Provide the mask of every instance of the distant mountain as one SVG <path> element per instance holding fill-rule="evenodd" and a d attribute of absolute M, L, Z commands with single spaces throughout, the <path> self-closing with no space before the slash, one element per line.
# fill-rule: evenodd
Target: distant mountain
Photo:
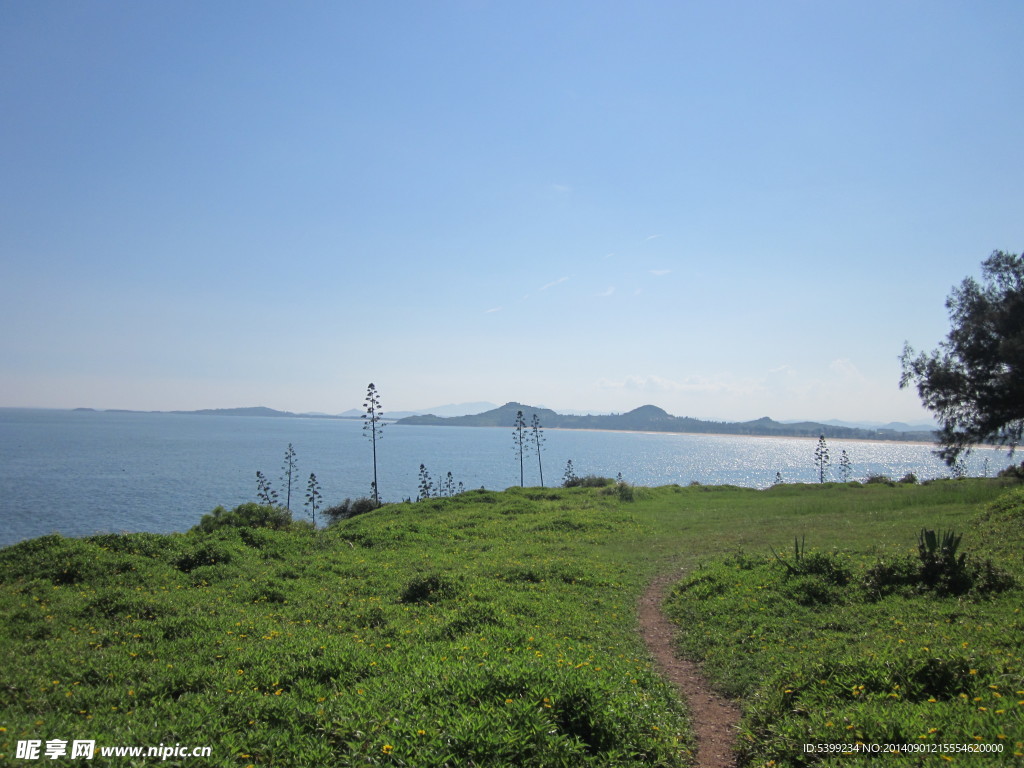
<path fill-rule="evenodd" d="M 781 423 L 766 417 L 748 422 L 720 422 L 673 416 L 657 406 L 645 405 L 623 414 L 597 415 L 574 415 L 560 414 L 550 409 L 530 407 L 514 401 L 499 407 L 479 414 L 445 418 L 434 415 L 409 416 L 396 421 L 397 425 L 467 426 L 512 427 L 518 410 L 523 412 L 529 422 L 536 413 L 545 428 L 587 429 L 778 436 L 817 437 L 821 435 L 831 438 L 891 440 L 932 440 L 933 434 L 927 431 L 904 431 L 847 427 L 815 422 Z"/>
<path fill-rule="evenodd" d="M 934 424 L 922 424 L 912 425 L 901 422 L 896 422 L 848 421 L 829 419 L 821 422 L 822 424 L 845 427 L 865 429 L 888 430 L 899 432 L 928 432 L 938 430 Z M 793 420 L 787 420 L 782 423 L 797 423 Z"/>
<path fill-rule="evenodd" d="M 498 407 L 494 404 L 489 402 L 473 402 L 467 403 L 442 405 L 430 408 L 407 411 L 384 411 L 384 417 L 388 419 L 398 419 L 429 414 L 444 417 L 456 417 L 477 414 Z M 350 409 L 339 415 L 343 418 L 361 418 L 364 412 L 362 409 Z"/>
<path fill-rule="evenodd" d="M 205 415 L 255 416 L 268 417 L 296 417 L 297 414 L 290 412 L 277 410 L 261 406 L 259 407 L 223 408 L 219 409 L 204 409 L 188 411 L 170 411 L 170 413 L 182 414 Z"/>

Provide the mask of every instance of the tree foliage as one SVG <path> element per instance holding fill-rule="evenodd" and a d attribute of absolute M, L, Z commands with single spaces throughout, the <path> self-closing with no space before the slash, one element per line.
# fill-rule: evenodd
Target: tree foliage
<path fill-rule="evenodd" d="M 296 453 L 292 443 L 289 443 L 284 456 L 282 467 L 282 475 L 281 480 L 285 487 L 285 492 L 286 496 L 285 507 L 290 510 L 290 504 L 293 480 L 298 478 L 297 470 Z"/>
<path fill-rule="evenodd" d="M 814 453 L 814 462 L 819 472 L 819 482 L 823 484 L 831 462 L 828 447 L 824 435 L 821 435 Z"/>
<path fill-rule="evenodd" d="M 421 463 L 419 467 L 418 484 L 418 492 L 417 501 L 431 498 L 434 494 L 434 488 L 432 479 L 424 464 Z"/>
<path fill-rule="evenodd" d="M 850 482 L 852 471 L 852 464 L 845 448 L 841 453 L 839 464 L 839 469 L 840 477 L 843 482 Z"/>
<path fill-rule="evenodd" d="M 376 447 L 377 441 L 383 434 L 382 412 L 378 392 L 374 384 L 369 383 L 364 404 L 364 412 L 362 416 L 364 433 L 371 440 L 373 455 L 373 473 L 372 492 L 375 503 L 380 504 L 378 479 L 377 474 L 377 454 Z"/>
<path fill-rule="evenodd" d="M 1024 426 L 1024 257 L 996 250 L 982 265 L 982 283 L 969 276 L 953 290 L 946 302 L 952 326 L 947 338 L 934 351 L 917 353 L 907 343 L 900 358 L 902 366 L 901 389 L 915 383 L 923 404 L 934 413 L 940 425 L 938 454 L 951 468 L 976 445 L 989 442 L 1009 447 L 1011 455 L 1020 443 Z"/>
<path fill-rule="evenodd" d="M 257 470 L 256 474 L 257 484 L 257 498 L 262 505 L 269 506 L 278 506 L 278 493 L 272 487 L 269 481 L 263 473 Z"/>
<path fill-rule="evenodd" d="M 521 487 L 525 487 L 524 474 L 524 455 L 528 445 L 527 440 L 527 426 L 523 412 L 519 409 L 516 414 L 513 429 L 513 443 L 514 451 L 519 460 L 520 470 L 520 483 Z"/>
<path fill-rule="evenodd" d="M 322 503 L 322 496 L 319 483 L 316 477 L 315 473 L 310 473 L 307 485 L 306 502 L 306 506 L 311 507 L 311 514 L 312 522 L 315 528 L 316 522 L 316 513 L 317 509 Z"/>
<path fill-rule="evenodd" d="M 537 455 L 540 480 L 540 484 L 543 489 L 544 486 L 542 459 L 542 451 L 545 440 L 540 420 L 537 414 L 533 414 L 530 427 L 531 439 Z"/>
<path fill-rule="evenodd" d="M 578 479 L 573 464 L 572 459 L 568 459 L 563 476 L 563 487 L 571 487 Z"/>

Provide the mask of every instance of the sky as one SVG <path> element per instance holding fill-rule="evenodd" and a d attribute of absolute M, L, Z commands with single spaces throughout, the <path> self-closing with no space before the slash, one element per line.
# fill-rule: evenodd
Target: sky
<path fill-rule="evenodd" d="M 0 0 L 0 406 L 161 410 L 254 406 L 335 413 L 359 406 L 373 381 L 386 411 L 472 401 L 517 402 L 563 410 L 620 413 L 650 402 L 676 415 L 733 421 L 760 417 L 927 422 L 915 391 L 898 389 L 902 345 L 933 350 L 950 330 L 944 299 L 994 250 L 1024 249 L 1024 62 L 1019 55 L 1024 3 L 899 0 L 745 2 L 404 0 L 378 3 L 235 0 L 161 3 Z"/>

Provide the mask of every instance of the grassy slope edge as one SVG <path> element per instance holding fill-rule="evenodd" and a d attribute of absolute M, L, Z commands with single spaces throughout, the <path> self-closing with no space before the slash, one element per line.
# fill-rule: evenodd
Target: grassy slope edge
<path fill-rule="evenodd" d="M 979 480 L 915 486 L 783 486 L 764 491 L 726 487 L 637 489 L 620 497 L 615 488 L 471 492 L 452 499 L 389 506 L 322 531 L 245 528 L 171 535 L 134 534 L 68 539 L 51 535 L 0 550 L 0 651 L 3 655 L 0 763 L 18 765 L 14 746 L 21 739 L 95 739 L 100 746 L 176 744 L 214 748 L 203 764 L 222 766 L 392 765 L 683 766 L 691 759 L 684 711 L 667 685 L 655 674 L 636 633 L 636 600 L 655 571 L 706 568 L 739 546 L 762 555 L 804 532 L 811 544 L 875 554 L 907 546 L 921 526 L 963 529 L 973 512 L 1003 491 L 996 482 Z M 963 542 L 970 552 L 977 544 L 972 531 Z M 194 764 L 196 760 L 168 759 L 166 765 Z M 147 764 L 121 757 L 121 765 Z"/>

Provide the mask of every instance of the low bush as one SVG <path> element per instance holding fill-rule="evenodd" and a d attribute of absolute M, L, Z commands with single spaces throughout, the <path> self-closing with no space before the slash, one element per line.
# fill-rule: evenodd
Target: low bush
<path fill-rule="evenodd" d="M 588 475 L 583 477 L 576 477 L 569 479 L 565 482 L 565 487 L 602 487 L 614 485 L 616 481 L 613 478 L 601 477 L 594 475 Z"/>
<path fill-rule="evenodd" d="M 1024 480 L 1024 462 L 1022 462 L 1018 465 L 1010 465 L 999 472 L 997 476 L 1001 478 L 1007 478 L 1020 480 Z"/>
<path fill-rule="evenodd" d="M 322 514 L 329 521 L 328 525 L 332 525 L 344 520 L 375 510 L 381 506 L 379 503 L 372 498 L 366 497 L 361 497 L 354 500 L 347 498 L 341 503 L 322 510 Z"/>
<path fill-rule="evenodd" d="M 285 508 L 254 503 L 245 503 L 229 511 L 222 506 L 218 506 L 210 513 L 202 517 L 200 521 L 192 530 L 197 532 L 208 533 L 221 528 L 255 528 L 288 529 L 292 524 L 292 513 Z"/>

